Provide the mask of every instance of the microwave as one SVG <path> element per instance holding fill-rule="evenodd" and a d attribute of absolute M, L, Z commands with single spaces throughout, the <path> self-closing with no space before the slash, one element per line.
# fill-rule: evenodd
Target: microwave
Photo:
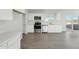
<path fill-rule="evenodd" d="M 41 20 L 41 16 L 34 16 L 34 20 Z"/>

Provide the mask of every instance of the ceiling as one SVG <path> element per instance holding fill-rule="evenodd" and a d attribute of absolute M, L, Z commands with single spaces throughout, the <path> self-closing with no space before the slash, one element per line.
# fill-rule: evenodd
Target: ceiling
<path fill-rule="evenodd" d="M 28 12 L 31 13 L 56 13 L 62 11 L 70 11 L 68 12 L 73 11 L 79 11 L 79 9 L 28 9 Z"/>
<path fill-rule="evenodd" d="M 61 11 L 60 9 L 28 9 L 29 13 L 55 13 Z"/>

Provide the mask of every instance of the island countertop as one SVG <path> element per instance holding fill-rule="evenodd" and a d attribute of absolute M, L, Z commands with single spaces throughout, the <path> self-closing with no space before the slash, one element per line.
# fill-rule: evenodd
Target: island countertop
<path fill-rule="evenodd" d="M 1 33 L 0 36 L 0 44 L 1 44 L 8 41 L 14 39 L 12 38 L 16 38 L 18 35 L 22 35 L 21 34 L 19 31 L 18 33 L 14 32 L 3 32 L 5 33 Z"/>

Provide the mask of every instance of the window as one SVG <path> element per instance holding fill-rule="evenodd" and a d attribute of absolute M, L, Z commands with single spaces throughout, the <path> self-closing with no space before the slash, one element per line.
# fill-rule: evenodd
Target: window
<path fill-rule="evenodd" d="M 67 20 L 78 20 L 78 18 L 79 16 L 65 16 L 64 18 Z"/>
<path fill-rule="evenodd" d="M 46 16 L 46 20 L 55 20 L 56 17 L 54 16 Z"/>

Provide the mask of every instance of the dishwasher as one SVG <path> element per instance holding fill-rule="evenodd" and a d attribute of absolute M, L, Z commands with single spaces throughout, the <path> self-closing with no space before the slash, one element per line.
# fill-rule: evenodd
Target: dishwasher
<path fill-rule="evenodd" d="M 42 32 L 46 32 L 47 34 L 48 30 L 48 26 L 46 25 L 42 25 Z"/>

